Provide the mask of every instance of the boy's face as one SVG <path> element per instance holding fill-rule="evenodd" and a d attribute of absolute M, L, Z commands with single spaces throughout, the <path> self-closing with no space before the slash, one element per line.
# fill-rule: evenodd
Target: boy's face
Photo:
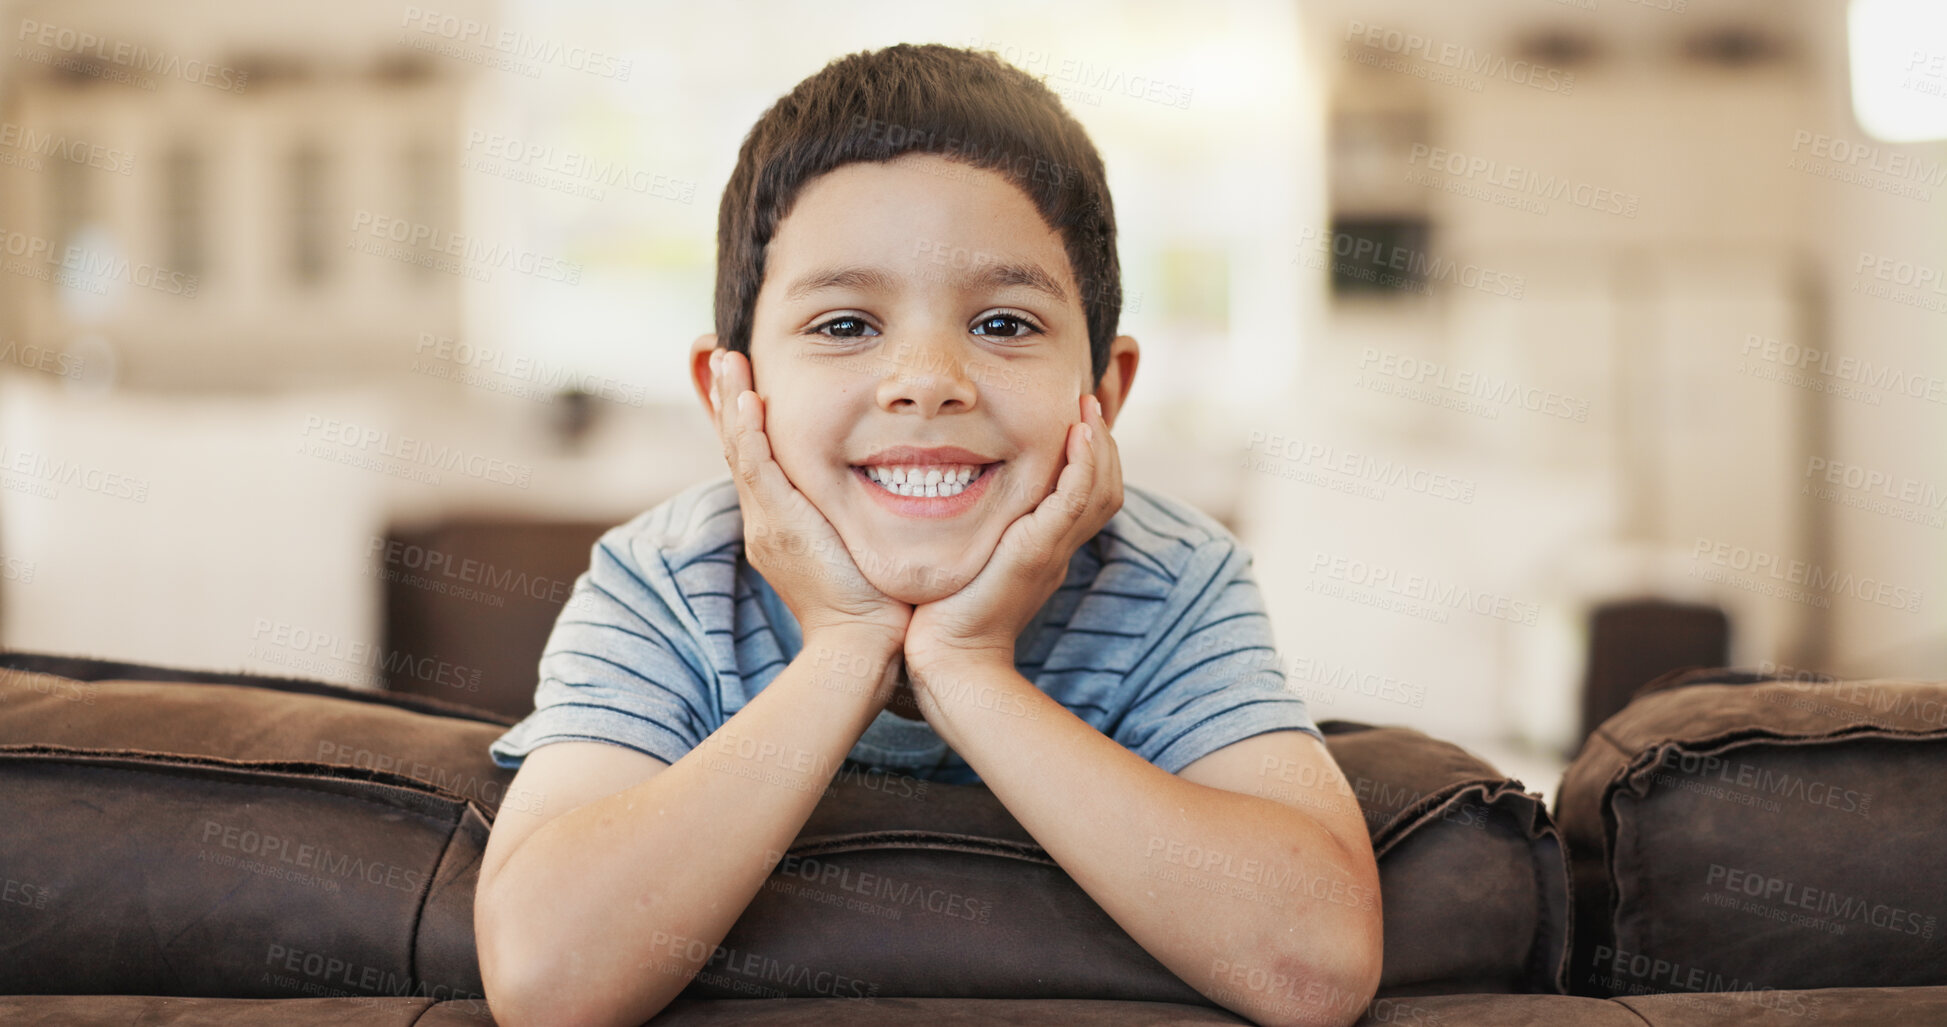
<path fill-rule="evenodd" d="M 750 353 L 755 390 L 767 405 L 766 427 L 775 460 L 792 483 L 831 523 L 868 581 L 892 598 L 917 605 L 949 595 L 983 568 L 1007 527 L 1050 495 L 1063 465 L 1066 431 L 1080 416 L 1080 396 L 1094 391 L 1110 424 L 1134 376 L 1136 341 L 1118 336 L 1101 388 L 1090 390 L 1090 351 L 1084 310 L 1060 236 L 1045 225 L 1028 197 L 1004 175 L 924 154 L 908 154 L 886 163 L 848 163 L 807 183 L 768 247 L 764 280 L 755 302 Z M 939 469 L 978 468 L 978 474 L 958 497 L 903 497 L 876 484 L 868 470 L 925 468 L 926 456 L 879 456 L 893 447 L 958 448 Z"/>

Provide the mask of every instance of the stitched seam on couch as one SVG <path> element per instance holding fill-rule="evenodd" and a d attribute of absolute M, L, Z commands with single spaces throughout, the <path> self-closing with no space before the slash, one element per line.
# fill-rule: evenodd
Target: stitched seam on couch
<path fill-rule="evenodd" d="M 1599 725 L 1589 736 L 1591 740 L 1598 739 L 1607 744 L 1612 751 L 1619 756 L 1628 756 L 1628 750 L 1612 735 L 1606 730 L 1606 721 L 1604 725 Z"/>
<path fill-rule="evenodd" d="M 1523 964 L 1530 988 L 1535 980 L 1544 982 L 1557 993 L 1564 993 L 1573 953 L 1572 921 L 1574 900 L 1565 842 L 1541 801 L 1525 791 L 1521 782 L 1511 779 L 1480 779 L 1439 790 L 1395 816 L 1380 832 L 1374 843 L 1375 861 L 1383 857 L 1443 809 L 1477 791 L 1483 807 L 1506 812 L 1525 836 L 1530 856 L 1528 867 L 1536 898 L 1536 931 Z M 1537 843 L 1545 843 L 1560 863 L 1560 888 L 1550 888 L 1543 880 L 1546 870 L 1534 850 Z M 1551 896 L 1560 900 L 1560 939 L 1547 938 Z"/>
<path fill-rule="evenodd" d="M 1690 666 L 1667 671 L 1638 687 L 1629 697 L 1628 702 L 1663 692 L 1700 685 L 1758 685 L 1784 680 L 1782 676 L 1775 673 L 1734 667 L 1716 667 Z"/>
<path fill-rule="evenodd" d="M 1494 805 L 1508 798 L 1518 798 L 1539 807 L 1539 801 L 1525 791 L 1520 782 L 1502 778 L 1478 778 L 1451 784 L 1424 795 L 1395 814 L 1373 836 L 1375 860 L 1384 855 L 1440 810 L 1470 791 L 1479 791 L 1484 805 Z"/>
<path fill-rule="evenodd" d="M 347 798 L 392 811 L 406 812 L 435 823 L 447 823 L 454 819 L 442 813 L 431 813 L 419 807 L 429 801 L 458 806 L 462 811 L 472 800 L 387 773 L 296 761 L 235 761 L 212 757 L 163 754 L 140 750 L 91 749 L 40 744 L 0 744 L 0 763 L 66 763 L 153 774 L 175 771 L 203 772 L 195 776 L 241 787 L 262 787 Z M 369 785 L 406 792 L 406 802 L 385 802 L 337 789 L 316 786 L 328 782 L 334 784 Z M 258 780 L 250 782 L 225 780 L 229 776 L 269 774 L 314 782 L 311 787 Z M 379 774 L 397 781 L 337 774 L 341 770 L 352 770 L 361 775 Z"/>
<path fill-rule="evenodd" d="M 424 983 L 420 978 L 418 964 L 423 919 L 433 885 L 450 858 L 465 818 L 463 810 L 461 816 L 453 822 L 441 850 L 439 858 L 435 860 L 432 869 L 426 876 L 425 883 L 416 901 L 410 928 L 407 958 L 407 978 L 415 987 Z"/>
<path fill-rule="evenodd" d="M 1623 902 L 1617 865 L 1622 854 L 1618 850 L 1620 827 L 1617 804 L 1618 793 L 1627 793 L 1632 800 L 1647 801 L 1656 789 L 1650 770 L 1664 762 L 1666 751 L 1675 750 L 1703 756 L 1773 745 L 1806 750 L 1828 743 L 1879 740 L 1898 742 L 1921 742 L 1947 739 L 1947 727 L 1923 731 L 1870 724 L 1857 724 L 1815 735 L 1785 733 L 1767 729 L 1744 729 L 1691 739 L 1666 739 L 1643 747 L 1634 757 L 1619 765 L 1602 792 L 1600 810 L 1603 829 L 1601 886 L 1608 900 L 1596 942 L 1613 945 L 1617 935 L 1617 921 Z M 1640 862 L 1643 854 L 1639 851 L 1630 854 Z"/>
<path fill-rule="evenodd" d="M 1669 747 L 1680 748 L 1693 754 L 1708 755 L 1771 743 L 1791 747 L 1808 747 L 1830 742 L 1841 742 L 1875 738 L 1898 741 L 1937 741 L 1947 739 L 1947 726 L 1922 730 L 1906 727 L 1876 723 L 1857 723 L 1819 733 L 1788 732 L 1769 728 L 1742 728 L 1689 738 L 1667 738 L 1643 747 L 1626 767 L 1632 776 L 1641 770 L 1645 755 L 1660 758 L 1660 750 Z"/>
<path fill-rule="evenodd" d="M 490 723 L 502 727 L 514 726 L 518 718 L 454 701 L 408 693 L 361 689 L 313 679 L 281 677 L 245 671 L 210 671 L 103 660 L 89 657 L 0 649 L 0 668 L 96 684 L 120 681 L 155 684 L 234 687 L 336 698 L 428 715 Z M 91 670 L 114 671 L 113 676 L 84 678 L 33 665 L 37 661 L 84 664 Z M 228 681 L 208 680 L 217 676 L 244 679 Z M 131 674 L 172 676 L 127 676 Z"/>
<path fill-rule="evenodd" d="M 1501 801 L 1518 796 L 1528 800 L 1526 822 L 1519 824 L 1528 838 L 1529 867 L 1536 900 L 1536 928 L 1525 967 L 1529 979 L 1523 983 L 1532 990 L 1535 982 L 1543 982 L 1557 994 L 1566 994 L 1573 952 L 1574 900 L 1572 886 L 1572 869 L 1568 863 L 1566 841 L 1541 801 L 1522 790 L 1521 782 L 1511 780 L 1486 801 L 1491 808 L 1506 810 L 1512 816 L 1520 816 L 1515 803 Z"/>
<path fill-rule="evenodd" d="M 1653 1023 L 1639 1011 L 1623 1000 L 1632 996 L 1622 996 L 1600 1000 L 1624 1010 L 1648 1027 L 1656 1027 Z"/>
<path fill-rule="evenodd" d="M 1539 832 L 1530 844 L 1531 866 L 1537 902 L 1537 926 L 1526 966 L 1530 988 L 1535 981 L 1545 982 L 1558 994 L 1568 994 L 1573 952 L 1574 899 L 1572 889 L 1572 873 L 1567 863 L 1566 846 L 1557 830 L 1551 825 Z M 1542 861 L 1550 853 L 1560 865 L 1559 876 L 1551 888 Z M 1559 934 L 1554 938 L 1549 936 L 1551 898 L 1559 903 Z"/>
<path fill-rule="evenodd" d="M 854 834 L 822 836 L 794 843 L 786 854 L 799 857 L 876 850 L 910 850 L 959 851 L 1053 866 L 1059 865 L 1038 846 L 1000 839 L 940 832 L 907 830 L 862 832 Z"/>
<path fill-rule="evenodd" d="M 1630 756 L 1618 764 L 1601 792 L 1600 807 L 1604 824 L 1604 848 L 1613 860 L 1615 841 L 1615 800 L 1618 793 L 1627 790 L 1633 798 L 1646 799 L 1654 788 L 1654 781 L 1643 773 L 1665 761 L 1667 751 L 1678 750 L 1694 755 L 1705 756 L 1770 745 L 1801 749 L 1812 748 L 1830 742 L 1846 742 L 1877 739 L 1886 741 L 1915 742 L 1947 740 L 1947 727 L 1922 731 L 1868 724 L 1858 724 L 1815 735 L 1785 733 L 1763 728 L 1747 728 L 1689 739 L 1668 738 L 1643 746 L 1632 755 L 1619 751 L 1619 755 Z M 1612 880 L 1615 868 L 1611 865 L 1605 868 Z"/>
<path fill-rule="evenodd" d="M 1668 751 L 1681 751 L 1691 755 L 1708 756 L 1771 745 L 1793 749 L 1810 749 L 1829 743 L 1880 740 L 1896 742 L 1922 742 L 1947 740 L 1947 727 L 1923 731 L 1869 724 L 1858 724 L 1818 734 L 1795 734 L 1760 728 L 1747 728 L 1688 739 L 1669 738 L 1644 746 L 1616 770 L 1603 794 L 1604 809 L 1612 809 L 1615 793 L 1626 788 L 1637 798 L 1646 798 L 1654 788 L 1654 781 L 1644 773 L 1666 761 Z"/>
<path fill-rule="evenodd" d="M 1592 946 L 1613 945 L 1615 937 L 1615 924 L 1620 902 L 1616 868 L 1617 849 L 1620 826 L 1613 799 L 1629 775 L 1629 760 L 1618 767 L 1602 790 L 1598 810 L 1601 823 L 1601 874 L 1594 886 L 1600 893 L 1589 897 L 1588 902 L 1593 909 L 1597 899 L 1601 900 L 1602 918 L 1599 924 L 1587 924 L 1583 930 L 1596 932 L 1587 937 L 1586 944 Z M 1613 997 L 1613 990 L 1605 984 L 1596 989 L 1606 997 Z M 1582 994 L 1581 982 L 1571 980 L 1571 993 Z M 1571 878 L 1572 897 L 1577 904 L 1585 900 L 1574 895 L 1574 882 Z M 1572 949 L 1583 945 L 1582 941 L 1572 941 Z M 1597 967 L 1592 962 L 1588 968 L 1593 975 Z M 1583 968 L 1577 966 L 1571 973 Z"/>

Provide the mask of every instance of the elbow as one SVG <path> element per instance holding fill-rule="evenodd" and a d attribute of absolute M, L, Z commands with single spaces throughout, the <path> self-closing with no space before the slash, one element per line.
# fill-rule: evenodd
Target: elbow
<path fill-rule="evenodd" d="M 1312 972 L 1327 982 L 1331 994 L 1341 997 L 1341 1001 L 1315 1022 L 1341 1027 L 1355 1023 L 1369 1011 L 1381 982 L 1384 959 L 1383 932 L 1383 913 L 1378 896 L 1376 868 L 1372 875 L 1371 901 L 1349 909 L 1341 924 L 1338 944 L 1322 959 L 1314 952 L 1311 962 Z"/>
<path fill-rule="evenodd" d="M 1239 1010 L 1260 1027 L 1349 1027 L 1361 1021 L 1371 1009 L 1380 978 L 1380 959 L 1351 951 L 1352 945 L 1324 961 L 1316 953 L 1279 960 L 1277 978 L 1305 983 L 1252 1010 Z"/>
<path fill-rule="evenodd" d="M 623 989 L 595 987 L 583 982 L 565 980 L 560 972 L 535 954 L 514 964 L 497 964 L 490 969 L 484 958 L 480 967 L 488 1007 L 498 1027 L 630 1027 L 657 1015 L 673 996 L 661 997 L 653 1007 L 626 1011 L 615 1004 L 623 995 Z"/>
<path fill-rule="evenodd" d="M 596 1024 L 604 1021 L 583 1004 L 589 997 L 584 989 L 562 986 L 559 970 L 552 963 L 535 924 L 510 915 L 504 903 L 496 903 L 484 888 L 476 894 L 475 939 L 483 991 L 495 1023 L 501 1027 L 527 1027 L 546 1024 Z"/>
<path fill-rule="evenodd" d="M 1339 1025 L 1349 1025 L 1361 1020 L 1371 1009 L 1381 981 L 1383 966 L 1383 947 L 1380 934 L 1379 916 L 1376 911 L 1373 916 L 1370 938 L 1363 944 L 1348 946 L 1347 954 L 1337 970 L 1339 977 L 1335 985 L 1352 999 L 1347 1003 L 1353 1007 L 1347 1017 L 1329 1022 Z"/>
<path fill-rule="evenodd" d="M 1351 1027 L 1370 1012 L 1381 981 L 1383 966 L 1382 926 L 1379 911 L 1375 908 L 1368 917 L 1349 918 L 1338 944 L 1326 953 L 1313 952 L 1292 958 L 1293 978 L 1317 982 L 1312 992 L 1323 1001 L 1281 1010 L 1284 1015 L 1265 1027 Z"/>
<path fill-rule="evenodd" d="M 1346 1027 L 1361 1020 L 1371 1009 L 1382 979 L 1384 960 L 1384 918 L 1378 869 L 1369 847 L 1340 844 L 1346 856 L 1341 870 L 1356 883 L 1349 886 L 1342 901 L 1332 903 L 1336 916 L 1330 917 L 1333 944 L 1290 957 L 1301 972 L 1321 982 L 1323 993 L 1333 997 L 1324 1007 L 1308 1010 L 1309 1017 L 1296 1021 L 1304 1027 Z"/>
<path fill-rule="evenodd" d="M 545 992 L 541 979 L 546 974 L 534 972 L 541 965 L 531 953 L 520 952 L 506 931 L 495 928 L 496 918 L 484 894 L 476 897 L 475 935 L 481 981 L 489 1009 L 498 1027 L 524 1027 L 548 1022 L 562 1011 L 551 1007 L 540 998 Z"/>
<path fill-rule="evenodd" d="M 1351 1027 L 1370 1012 L 1383 975 L 1383 915 L 1375 899 L 1369 908 L 1351 907 L 1333 919 L 1324 933 L 1328 943 L 1287 951 L 1275 960 L 1272 980 L 1295 982 L 1257 1009 L 1245 1013 L 1260 1027 Z"/>
<path fill-rule="evenodd" d="M 505 903 L 497 904 L 486 893 L 476 895 L 475 930 L 479 967 L 488 1007 L 498 1027 L 529 1027 L 533 1025 L 572 1027 L 633 1027 L 657 1015 L 677 996 L 686 980 L 672 980 L 673 987 L 659 985 L 651 995 L 640 991 L 641 980 L 601 980 L 584 964 L 573 945 L 559 943 L 534 919 L 510 915 Z"/>

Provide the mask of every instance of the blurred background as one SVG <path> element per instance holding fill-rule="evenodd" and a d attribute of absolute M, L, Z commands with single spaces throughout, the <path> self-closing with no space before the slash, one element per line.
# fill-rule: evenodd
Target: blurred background
<path fill-rule="evenodd" d="M 1319 718 L 1407 724 L 1470 747 L 1543 790 L 1594 724 L 1649 678 L 1678 666 L 1734 664 L 1806 675 L 1947 677 L 1947 17 L 1933 0 L 1239 0 L 1209 3 L 782 4 L 428 0 L 429 5 L 0 0 L 0 643 L 9 648 L 306 677 L 527 712 L 539 650 L 598 533 L 725 468 L 683 368 L 688 342 L 711 327 L 715 210 L 745 131 L 778 96 L 838 55 L 906 40 L 989 48 L 1056 88 L 1103 152 L 1118 213 L 1127 331 L 1145 356 L 1117 434 L 1127 481 L 1180 496 L 1226 522 L 1255 553 L 1287 677 Z"/>

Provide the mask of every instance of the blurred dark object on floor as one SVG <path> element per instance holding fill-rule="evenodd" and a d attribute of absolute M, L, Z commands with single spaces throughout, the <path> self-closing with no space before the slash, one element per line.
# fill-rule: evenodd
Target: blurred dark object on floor
<path fill-rule="evenodd" d="M 612 522 L 551 522 L 484 520 L 448 522 L 424 529 L 394 529 L 374 556 L 384 592 L 386 650 L 382 670 L 388 691 L 452 700 L 520 718 L 532 710 L 538 662 L 547 638 L 580 575 L 589 568 L 593 544 Z"/>
<path fill-rule="evenodd" d="M 1719 607 L 1648 599 L 1603 603 L 1591 614 L 1589 652 L 1583 692 L 1582 725 L 1574 750 L 1604 721 L 1624 708 L 1640 687 L 1667 672 L 1690 667 L 1722 667 L 1729 662 L 1729 619 Z"/>

